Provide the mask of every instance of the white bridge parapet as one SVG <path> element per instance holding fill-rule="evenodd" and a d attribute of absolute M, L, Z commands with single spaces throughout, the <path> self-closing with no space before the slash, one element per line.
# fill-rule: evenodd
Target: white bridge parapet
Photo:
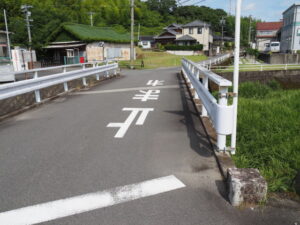
<path fill-rule="evenodd" d="M 195 98 L 201 100 L 202 104 L 202 116 L 209 116 L 218 135 L 217 146 L 219 151 L 224 151 L 229 150 L 226 146 L 226 135 L 231 135 L 233 131 L 234 108 L 232 105 L 228 105 L 228 101 L 227 100 L 229 95 L 228 91 L 228 87 L 232 86 L 232 82 L 212 72 L 205 68 L 202 64 L 198 64 L 186 59 L 182 59 L 182 72 L 186 79 L 191 84 L 191 88 L 195 90 L 196 93 Z M 209 91 L 208 85 L 209 80 L 213 82 L 219 86 L 219 96 L 217 100 Z"/>
<path fill-rule="evenodd" d="M 83 85 L 87 87 L 86 77 L 91 76 L 95 76 L 98 81 L 100 78 L 100 73 L 106 72 L 104 73 L 107 74 L 111 71 L 116 75 L 118 68 L 118 63 L 111 63 L 113 64 L 108 64 L 100 66 L 96 64 L 91 68 L 87 68 L 84 66 L 81 70 L 70 71 L 42 77 L 38 77 L 36 73 L 34 78 L 32 79 L 15 82 L 13 83 L 0 85 L 0 100 L 20 95 L 27 93 L 34 92 L 35 96 L 36 102 L 41 102 L 40 89 L 46 88 L 55 85 L 60 84 L 64 84 L 64 90 L 68 92 L 68 81 L 70 81 L 78 79 L 82 79 Z M 43 69 L 37 69 L 30 71 L 35 73 Z M 49 70 L 50 68 L 46 68 Z"/>

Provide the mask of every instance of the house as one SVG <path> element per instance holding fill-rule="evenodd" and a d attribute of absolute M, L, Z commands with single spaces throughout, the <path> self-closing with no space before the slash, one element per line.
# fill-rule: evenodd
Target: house
<path fill-rule="evenodd" d="M 181 27 L 183 28 L 182 37 L 178 38 L 176 41 L 178 45 L 185 45 L 202 44 L 203 46 L 203 50 L 206 51 L 210 50 L 211 44 L 213 43 L 213 39 L 212 30 L 210 24 L 204 22 L 199 20 L 196 20 L 192 22 L 184 25 Z"/>
<path fill-rule="evenodd" d="M 285 53 L 289 52 L 294 53 L 300 50 L 300 14 L 299 16 L 300 8 L 300 4 L 293 4 L 293 5 L 289 7 L 286 11 L 283 12 L 283 26 L 281 30 L 281 52 L 285 52 Z"/>
<path fill-rule="evenodd" d="M 140 46 L 144 49 L 151 49 L 153 47 L 154 43 L 154 37 L 152 36 L 140 36 L 138 44 Z"/>
<path fill-rule="evenodd" d="M 184 25 L 176 24 L 172 24 L 165 28 L 163 32 L 159 35 L 155 37 L 155 41 L 164 45 L 166 44 L 187 45 L 191 45 L 202 44 L 203 46 L 203 50 L 207 52 L 210 48 L 212 43 L 213 43 L 213 39 L 212 32 L 210 24 L 204 22 L 199 20 L 196 20 L 192 22 Z"/>
<path fill-rule="evenodd" d="M 173 24 L 170 25 L 164 28 L 162 33 L 154 37 L 156 43 L 159 43 L 163 45 L 171 44 L 175 44 L 176 39 L 182 36 L 182 25 L 173 23 Z"/>
<path fill-rule="evenodd" d="M 2 61 L 8 59 L 9 55 L 8 54 L 8 48 L 7 37 L 7 33 L 6 31 L 0 30 L 0 60 Z"/>
<path fill-rule="evenodd" d="M 78 24 L 64 24 L 49 36 L 49 44 L 43 48 L 47 50 L 47 54 L 53 58 L 53 61 L 60 62 L 60 64 L 69 64 L 89 61 L 99 61 L 107 59 L 126 60 L 130 60 L 130 35 L 127 33 L 118 33 L 113 28 L 105 27 L 100 27 Z"/>
<path fill-rule="evenodd" d="M 280 30 L 283 24 L 282 20 L 278 22 L 258 22 L 256 26 L 256 45 L 258 50 L 261 51 L 268 51 L 269 46 L 271 41 L 280 41 L 276 38 L 278 37 L 278 33 Z"/>

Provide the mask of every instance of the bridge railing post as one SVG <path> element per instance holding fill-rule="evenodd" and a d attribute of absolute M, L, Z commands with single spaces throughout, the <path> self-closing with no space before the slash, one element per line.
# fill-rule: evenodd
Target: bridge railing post
<path fill-rule="evenodd" d="M 227 106 L 228 102 L 227 98 L 228 92 L 228 87 L 224 87 L 220 86 L 219 91 L 219 97 L 218 102 L 220 106 Z M 218 134 L 217 137 L 217 142 L 218 150 L 221 151 L 226 151 L 226 135 L 220 134 Z"/>
<path fill-rule="evenodd" d="M 202 78 L 202 83 L 206 90 L 208 90 L 208 77 L 204 74 Z M 203 103 L 202 102 L 201 112 L 201 116 L 203 117 L 207 117 L 208 115 L 207 111 Z"/>

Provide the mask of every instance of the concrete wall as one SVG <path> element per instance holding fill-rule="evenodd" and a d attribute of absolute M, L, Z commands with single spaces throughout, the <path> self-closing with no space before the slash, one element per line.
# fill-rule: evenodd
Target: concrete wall
<path fill-rule="evenodd" d="M 261 53 L 258 58 L 263 61 L 270 64 L 300 64 L 300 54 L 270 54 L 272 55 Z"/>
<path fill-rule="evenodd" d="M 300 70 L 284 70 L 280 71 L 266 71 L 244 72 L 240 72 L 239 81 L 240 83 L 249 81 L 254 82 L 258 81 L 259 82 L 265 84 L 267 84 L 269 81 L 276 80 L 285 88 L 289 89 L 300 88 Z M 231 72 L 225 72 L 227 73 L 222 73 L 218 74 L 225 78 L 232 81 L 233 73 Z"/>

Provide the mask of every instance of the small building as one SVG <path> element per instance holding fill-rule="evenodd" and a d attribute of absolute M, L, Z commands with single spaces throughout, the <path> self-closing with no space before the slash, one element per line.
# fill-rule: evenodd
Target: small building
<path fill-rule="evenodd" d="M 256 45 L 258 50 L 263 52 L 268 50 L 271 42 L 276 41 L 280 41 L 276 38 L 278 37 L 278 33 L 283 25 L 283 22 L 281 21 L 277 22 L 258 22 L 256 26 Z"/>
<path fill-rule="evenodd" d="M 70 64 L 82 62 L 101 61 L 106 59 L 125 60 L 130 60 L 130 35 L 127 33 L 118 33 L 113 28 L 105 27 L 100 27 L 78 24 L 64 24 L 59 28 L 53 32 L 49 39 L 49 44 L 43 48 L 47 50 L 47 55 L 51 57 L 54 62 L 58 62 L 61 64 Z"/>
<path fill-rule="evenodd" d="M 199 20 L 196 20 L 192 22 L 184 25 L 176 24 L 172 24 L 165 28 L 163 32 L 157 36 L 155 37 L 155 41 L 164 45 L 168 44 L 185 45 L 193 45 L 202 44 L 203 46 L 203 50 L 205 51 L 209 51 L 213 42 L 213 39 L 212 32 L 210 24 L 204 22 Z"/>
<path fill-rule="evenodd" d="M 154 42 L 154 37 L 152 36 L 140 36 L 138 44 L 140 46 L 144 49 L 150 49 L 154 46 L 155 40 Z"/>
<path fill-rule="evenodd" d="M 283 26 L 281 30 L 281 52 L 288 53 L 295 53 L 300 50 L 300 4 L 293 4 L 293 5 L 289 7 L 286 11 L 283 12 Z"/>

